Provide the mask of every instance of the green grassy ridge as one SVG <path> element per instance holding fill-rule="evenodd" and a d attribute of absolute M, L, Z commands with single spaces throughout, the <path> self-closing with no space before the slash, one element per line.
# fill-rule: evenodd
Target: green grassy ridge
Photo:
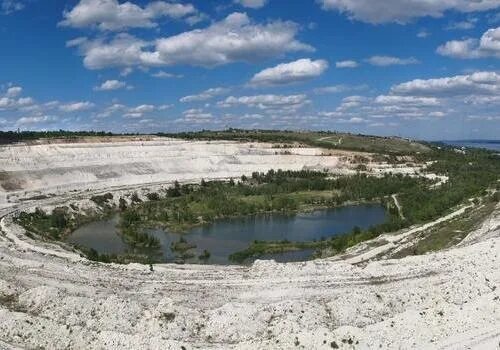
<path fill-rule="evenodd" d="M 448 248 L 454 244 L 458 243 L 474 230 L 478 228 L 481 223 L 493 212 L 500 199 L 500 194 L 498 191 L 497 194 L 484 197 L 482 203 L 473 208 L 468 210 L 461 216 L 447 222 L 441 224 L 424 233 L 422 238 L 417 241 L 416 244 L 400 252 L 394 257 L 398 258 L 409 255 L 420 255 Z"/>
<path fill-rule="evenodd" d="M 311 146 L 329 149 L 338 149 L 377 153 L 403 155 L 429 151 L 431 149 L 422 143 L 416 142 L 401 138 L 395 137 L 367 136 L 367 135 L 332 132 L 322 132 L 306 131 L 302 132 L 294 131 L 257 130 L 229 129 L 222 131 L 211 131 L 207 130 L 194 132 L 168 133 L 159 133 L 158 135 L 167 137 L 196 140 L 221 140 L 244 141 L 252 141 L 274 143 L 301 143 Z"/>

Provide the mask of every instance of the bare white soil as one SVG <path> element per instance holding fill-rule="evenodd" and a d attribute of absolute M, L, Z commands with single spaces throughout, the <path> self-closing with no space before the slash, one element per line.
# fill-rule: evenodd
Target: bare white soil
<path fill-rule="evenodd" d="M 262 144 L 216 143 L 157 140 L 144 143 L 126 143 L 17 146 L 0 148 L 1 182 L 19 180 L 19 186 L 3 191 L 4 200 L 0 212 L 0 348 L 91 349 L 286 349 L 329 349 L 337 347 L 344 349 L 465 349 L 498 349 L 500 338 L 500 206 L 490 218 L 457 247 L 437 253 L 394 260 L 375 261 L 368 244 L 353 249 L 349 260 L 325 259 L 302 263 L 280 264 L 260 261 L 250 266 L 230 266 L 156 265 L 151 273 L 149 266 L 135 264 L 124 266 L 93 263 L 56 245 L 29 240 L 11 219 L 14 212 L 72 200 L 82 201 L 93 193 L 110 189 L 122 191 L 148 183 L 230 177 L 271 169 L 333 168 L 350 170 L 339 156 L 323 156 L 319 149 L 294 149 L 292 155 L 273 154 L 278 150 Z M 382 237 L 389 245 L 396 245 L 420 228 L 416 227 L 398 236 Z M 19 200 L 37 194 L 55 193 L 56 197 Z M 461 215 L 461 209 L 451 215 Z"/>

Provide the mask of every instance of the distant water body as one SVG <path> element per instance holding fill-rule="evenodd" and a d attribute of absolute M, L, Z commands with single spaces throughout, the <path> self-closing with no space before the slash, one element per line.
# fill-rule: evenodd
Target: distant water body
<path fill-rule="evenodd" d="M 482 148 L 495 151 L 500 151 L 500 140 L 459 140 L 457 141 L 441 141 L 444 143 L 450 145 L 459 147 Z"/>

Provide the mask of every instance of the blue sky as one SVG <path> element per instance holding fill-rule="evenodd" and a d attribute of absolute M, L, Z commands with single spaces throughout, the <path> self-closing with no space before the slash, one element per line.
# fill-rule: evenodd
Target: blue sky
<path fill-rule="evenodd" d="M 395 135 L 425 139 L 500 138 L 500 0 L 389 0 L 374 2 L 370 0 L 224 0 L 218 1 L 76 0 L 70 1 L 0 0 L 0 130 L 46 130 L 53 129 L 82 130 L 106 130 L 118 132 L 145 132 L 217 129 L 228 127 L 290 129 L 334 130 L 383 135 Z"/>

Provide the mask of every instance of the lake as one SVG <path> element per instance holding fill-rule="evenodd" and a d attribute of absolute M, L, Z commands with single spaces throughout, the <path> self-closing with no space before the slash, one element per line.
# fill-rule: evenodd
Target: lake
<path fill-rule="evenodd" d="M 161 252 L 166 263 L 176 261 L 176 256 L 170 248 L 172 242 L 178 242 L 181 236 L 189 243 L 197 246 L 191 251 L 196 257 L 185 261 L 191 263 L 199 262 L 198 256 L 205 250 L 209 251 L 211 255 L 207 263 L 218 264 L 230 264 L 228 258 L 230 254 L 246 249 L 254 240 L 269 241 L 278 241 L 285 240 L 299 242 L 318 240 L 350 232 L 356 226 L 365 229 L 373 225 L 381 224 L 387 220 L 387 214 L 384 207 L 379 204 L 362 204 L 364 205 L 347 206 L 291 215 L 280 213 L 265 214 L 239 218 L 222 219 L 210 224 L 193 228 L 186 233 L 182 235 L 161 229 L 148 229 L 147 233 L 159 239 L 162 247 Z M 117 226 L 120 216 L 116 215 L 111 218 L 90 223 L 78 229 L 68 237 L 67 242 L 93 248 L 100 253 L 121 254 L 131 250 L 122 240 Z M 314 251 L 311 250 L 265 256 L 264 258 L 285 262 L 290 261 L 300 261 L 309 259 Z"/>

